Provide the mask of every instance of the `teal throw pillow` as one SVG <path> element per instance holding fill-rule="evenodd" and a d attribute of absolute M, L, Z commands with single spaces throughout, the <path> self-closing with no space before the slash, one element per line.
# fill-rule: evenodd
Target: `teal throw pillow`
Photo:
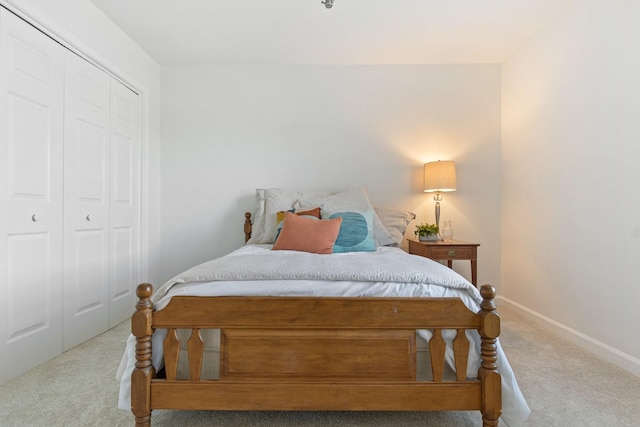
<path fill-rule="evenodd" d="M 340 227 L 339 233 L 333 248 L 333 253 L 354 252 L 367 252 L 376 251 L 376 243 L 373 236 L 373 212 L 369 211 L 364 213 L 352 212 L 339 212 L 331 215 L 329 219 L 342 218 L 342 223 Z"/>

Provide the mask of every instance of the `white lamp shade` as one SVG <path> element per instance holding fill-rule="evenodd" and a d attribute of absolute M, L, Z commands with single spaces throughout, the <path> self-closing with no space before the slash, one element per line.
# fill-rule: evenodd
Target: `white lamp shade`
<path fill-rule="evenodd" d="M 452 161 L 436 161 L 424 164 L 424 192 L 447 192 L 456 190 L 456 178 L 455 163 Z"/>

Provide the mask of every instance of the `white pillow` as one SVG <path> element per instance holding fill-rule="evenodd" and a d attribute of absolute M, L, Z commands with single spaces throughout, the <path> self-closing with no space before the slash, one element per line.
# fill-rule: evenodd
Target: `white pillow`
<path fill-rule="evenodd" d="M 255 216 L 253 220 L 252 235 L 247 244 L 274 243 L 277 230 L 277 224 L 276 213 L 279 211 L 285 211 L 293 208 L 296 201 L 302 198 L 314 198 L 323 197 L 333 194 L 330 192 L 301 192 L 293 190 L 274 188 L 269 189 L 256 189 L 256 203 Z"/>
<path fill-rule="evenodd" d="M 377 216 L 371 203 L 366 188 L 360 188 L 326 196 L 311 197 L 302 198 L 296 202 L 295 207 L 310 206 L 317 206 L 321 208 L 321 214 L 322 218 L 329 218 L 332 214 L 340 212 L 356 212 L 360 213 L 373 212 L 373 229 L 374 237 L 378 246 L 382 246 L 395 244 L 395 240 Z"/>
<path fill-rule="evenodd" d="M 383 225 L 385 226 L 394 240 L 394 245 L 399 245 L 402 243 L 406 229 L 409 223 L 416 218 L 415 214 L 411 212 L 399 210 L 377 207 L 375 207 L 375 211 Z"/>

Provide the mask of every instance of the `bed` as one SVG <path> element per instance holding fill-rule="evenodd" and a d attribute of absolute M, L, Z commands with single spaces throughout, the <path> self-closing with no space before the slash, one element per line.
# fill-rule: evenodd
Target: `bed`
<path fill-rule="evenodd" d="M 309 194 L 275 190 L 258 190 L 254 222 L 250 213 L 245 214 L 244 232 L 247 245 L 227 255 L 188 269 L 155 291 L 151 284 L 139 284 L 131 334 L 118 374 L 121 382 L 119 407 L 132 409 L 137 425 L 150 425 L 152 409 L 199 410 L 358 411 L 417 411 L 480 410 L 483 426 L 521 426 L 530 412 L 499 343 L 500 320 L 495 308 L 495 289 L 487 284 L 478 289 L 448 268 L 432 260 L 407 254 L 396 246 L 413 214 L 372 207 L 365 191 Z M 331 255 L 286 246 L 294 230 L 322 242 L 314 227 L 338 225 L 339 235 L 355 216 L 365 238 L 333 239 Z M 321 206 L 327 217 L 307 218 L 312 206 Z M 277 220 L 271 220 L 275 211 L 284 205 L 290 212 L 278 211 Z M 333 216 L 345 209 L 358 215 Z M 308 237 L 292 245 L 309 243 Z"/>

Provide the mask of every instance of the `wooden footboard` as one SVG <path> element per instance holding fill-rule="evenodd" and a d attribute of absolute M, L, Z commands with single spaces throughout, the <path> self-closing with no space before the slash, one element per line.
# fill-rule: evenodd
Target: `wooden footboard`
<path fill-rule="evenodd" d="M 496 339 L 499 334 L 500 322 L 493 301 L 495 289 L 487 284 L 480 289 L 484 299 L 479 313 L 470 312 L 458 298 L 201 297 L 175 296 L 164 309 L 155 312 L 151 303 L 152 285 L 142 284 L 137 287 L 138 302 L 132 320 L 132 331 L 136 338 L 136 363 L 132 378 L 131 402 L 137 425 L 150 425 L 152 409 L 262 410 L 332 410 L 375 411 L 482 410 L 483 426 L 497 426 L 501 410 L 501 384 L 496 365 Z M 204 350 L 201 329 L 220 329 L 220 358 L 219 377 L 214 380 L 201 378 Z M 432 331 L 429 347 L 432 380 L 418 381 L 416 377 L 416 332 L 419 328 Z M 167 337 L 164 342 L 165 378 L 157 378 L 151 363 L 151 336 L 154 329 L 167 329 Z M 481 337 L 481 366 L 476 378 L 466 378 L 470 342 L 466 336 L 466 330 L 477 330 Z M 192 330 L 187 344 L 190 379 L 178 379 L 177 370 L 181 344 L 177 332 L 178 328 Z M 445 374 L 445 348 L 444 329 L 457 331 L 451 344 L 455 358 L 455 376 L 449 379 Z"/>

